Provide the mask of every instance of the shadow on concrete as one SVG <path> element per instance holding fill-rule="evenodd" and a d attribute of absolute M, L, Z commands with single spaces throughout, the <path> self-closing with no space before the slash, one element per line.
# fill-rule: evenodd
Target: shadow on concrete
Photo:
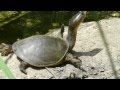
<path fill-rule="evenodd" d="M 100 48 L 96 48 L 91 51 L 87 52 L 80 52 L 72 51 L 72 54 L 78 57 L 83 56 L 94 56 L 98 54 L 102 49 Z"/>

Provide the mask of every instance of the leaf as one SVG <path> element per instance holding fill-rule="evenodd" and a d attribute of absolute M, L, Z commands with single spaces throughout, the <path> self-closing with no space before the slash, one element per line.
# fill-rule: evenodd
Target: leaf
<path fill-rule="evenodd" d="M 12 73 L 7 66 L 0 57 L 0 69 L 4 70 L 3 71 L 9 79 L 15 79 L 14 75 Z"/>

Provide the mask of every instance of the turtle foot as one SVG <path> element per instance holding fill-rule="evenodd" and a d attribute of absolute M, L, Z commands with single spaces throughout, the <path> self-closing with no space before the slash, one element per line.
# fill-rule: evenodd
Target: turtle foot
<path fill-rule="evenodd" d="M 28 64 L 26 62 L 22 61 L 21 62 L 19 66 L 20 71 L 25 74 L 27 75 L 26 69 L 28 66 Z"/>

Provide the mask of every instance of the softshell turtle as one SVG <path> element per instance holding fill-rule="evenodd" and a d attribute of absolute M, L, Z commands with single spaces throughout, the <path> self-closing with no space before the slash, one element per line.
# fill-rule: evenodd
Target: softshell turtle
<path fill-rule="evenodd" d="M 61 30 L 57 37 L 46 35 L 35 35 L 21 40 L 17 41 L 12 45 L 12 49 L 13 51 L 21 62 L 19 67 L 22 72 L 26 74 L 27 74 L 26 69 L 26 67 L 32 65 L 30 66 L 40 67 L 44 67 L 55 66 L 60 64 L 66 61 L 70 61 L 71 62 L 78 68 L 80 68 L 80 64 L 81 62 L 78 58 L 73 56 L 71 53 L 72 50 L 75 44 L 76 40 L 77 29 L 84 19 L 86 15 L 86 11 L 80 11 L 72 17 L 69 21 L 68 34 L 66 40 L 63 39 L 64 25 L 62 25 Z"/>

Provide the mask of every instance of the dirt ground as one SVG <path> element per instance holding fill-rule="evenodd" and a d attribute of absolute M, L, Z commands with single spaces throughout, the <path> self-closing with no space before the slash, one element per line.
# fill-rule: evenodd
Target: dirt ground
<path fill-rule="evenodd" d="M 85 70 L 79 70 L 79 69 L 74 67 L 72 64 L 64 63 L 61 65 L 55 67 L 51 67 L 47 69 L 49 70 L 42 68 L 37 68 L 37 69 L 30 67 L 27 69 L 27 73 L 29 74 L 26 75 L 20 72 L 19 67 L 20 62 L 16 59 L 16 55 L 13 55 L 12 57 L 7 64 L 10 69 L 14 75 L 17 79 L 56 79 L 54 78 L 60 79 L 64 79 L 69 77 L 71 72 L 76 74 L 76 78 L 83 79 L 115 79 L 120 77 L 120 36 L 120 18 L 109 18 L 111 19 L 106 19 L 99 21 L 100 26 L 99 28 L 98 23 L 93 21 L 93 22 L 82 23 L 78 30 L 77 34 L 77 38 L 75 46 L 73 50 L 74 55 L 78 56 L 79 58 L 82 62 L 81 67 Z M 0 72 L 0 78 L 7 78 L 1 70 Z M 67 27 L 65 27 L 65 31 L 64 35 L 66 38 L 67 32 Z M 3 57 L 1 58 L 5 59 L 8 57 Z M 57 31 L 52 34 L 55 34 L 59 31 Z M 101 30 L 100 28 L 101 26 Z"/>

